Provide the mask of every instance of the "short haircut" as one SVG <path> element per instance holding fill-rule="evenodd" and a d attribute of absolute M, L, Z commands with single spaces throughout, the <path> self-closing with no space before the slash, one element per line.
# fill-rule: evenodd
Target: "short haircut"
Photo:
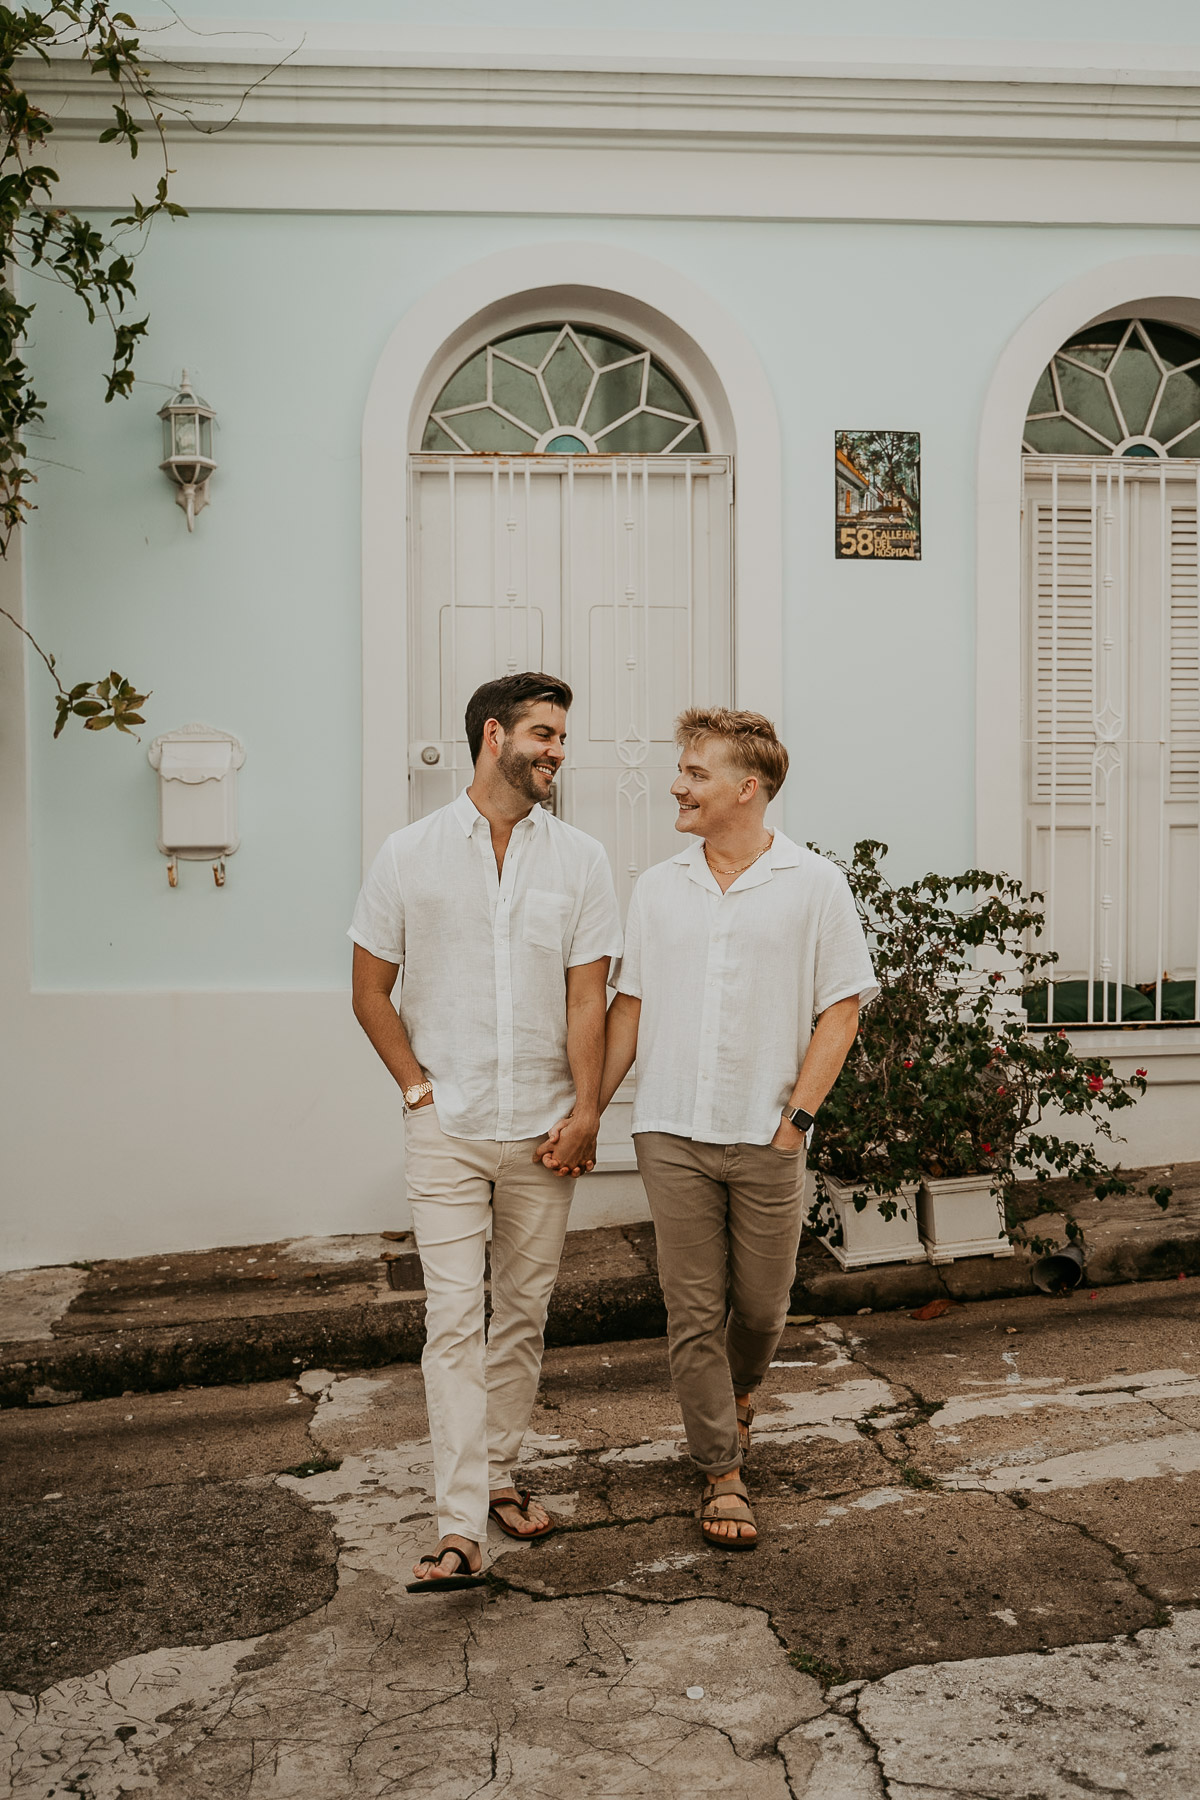
<path fill-rule="evenodd" d="M 789 764 L 788 752 L 778 738 L 773 725 L 766 717 L 756 712 L 718 707 L 692 707 L 679 714 L 675 728 L 676 742 L 682 747 L 690 747 L 705 738 L 716 738 L 724 745 L 732 762 L 743 771 L 758 778 L 771 800 L 784 784 Z"/>
<path fill-rule="evenodd" d="M 465 712 L 465 726 L 472 765 L 477 761 L 482 746 L 484 726 L 493 717 L 507 733 L 538 703 L 547 702 L 569 711 L 573 699 L 572 690 L 561 678 L 541 672 L 528 671 L 497 678 L 482 685 L 471 696 Z"/>

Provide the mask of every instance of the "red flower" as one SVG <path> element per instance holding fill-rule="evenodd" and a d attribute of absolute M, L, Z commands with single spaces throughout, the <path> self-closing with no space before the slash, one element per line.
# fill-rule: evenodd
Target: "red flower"
<path fill-rule="evenodd" d="M 903 1067 L 910 1070 L 913 1066 L 913 1059 L 906 1059 L 903 1060 Z"/>
<path fill-rule="evenodd" d="M 1102 1091 L 1104 1085 L 1103 1078 L 1097 1075 L 1092 1075 L 1087 1077 L 1087 1086 L 1094 1094 Z"/>
<path fill-rule="evenodd" d="M 983 1143 L 981 1147 L 984 1155 L 992 1155 L 992 1147 L 990 1143 Z"/>
<path fill-rule="evenodd" d="M 1003 1095 L 1007 1092 L 1006 1086 L 1000 1085 L 997 1090 L 998 1095 Z"/>
<path fill-rule="evenodd" d="M 1143 1078 L 1147 1076 L 1147 1068 L 1139 1068 L 1135 1071 L 1137 1076 Z"/>

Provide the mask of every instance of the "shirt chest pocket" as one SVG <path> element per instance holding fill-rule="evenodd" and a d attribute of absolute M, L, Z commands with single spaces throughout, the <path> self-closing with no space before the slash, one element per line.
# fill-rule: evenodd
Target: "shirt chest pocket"
<path fill-rule="evenodd" d="M 525 943 L 545 950 L 561 952 L 571 906 L 570 896 L 548 890 L 530 889 L 525 896 L 522 935 Z"/>

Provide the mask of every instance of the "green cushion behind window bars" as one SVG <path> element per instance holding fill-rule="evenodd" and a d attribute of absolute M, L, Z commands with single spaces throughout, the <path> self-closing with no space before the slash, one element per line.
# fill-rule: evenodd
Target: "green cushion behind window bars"
<path fill-rule="evenodd" d="M 1054 984 L 1054 1022 L 1064 1024 L 1086 1023 L 1088 1019 L 1088 984 L 1083 981 L 1069 981 Z M 1194 981 L 1163 982 L 1162 993 L 1162 1018 L 1168 1021 L 1188 1021 L 1195 1018 L 1196 986 Z M 1144 994 L 1135 987 L 1125 985 L 1120 988 L 1120 1023 L 1150 1023 L 1156 1019 L 1156 994 Z M 1117 987 L 1096 982 L 1092 984 L 1092 1023 L 1117 1023 Z M 1045 984 L 1039 984 L 1025 995 L 1024 1002 L 1029 1023 L 1047 1023 L 1047 992 Z"/>

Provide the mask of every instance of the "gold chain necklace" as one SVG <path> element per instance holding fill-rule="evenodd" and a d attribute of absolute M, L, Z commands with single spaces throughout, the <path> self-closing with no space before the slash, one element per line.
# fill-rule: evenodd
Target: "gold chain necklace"
<path fill-rule="evenodd" d="M 773 840 L 773 834 L 760 851 L 743 864 L 728 868 L 713 864 L 709 858 L 707 843 L 704 852 L 706 861 L 711 871 L 717 874 L 737 875 L 744 872 L 765 854 L 771 847 Z"/>

